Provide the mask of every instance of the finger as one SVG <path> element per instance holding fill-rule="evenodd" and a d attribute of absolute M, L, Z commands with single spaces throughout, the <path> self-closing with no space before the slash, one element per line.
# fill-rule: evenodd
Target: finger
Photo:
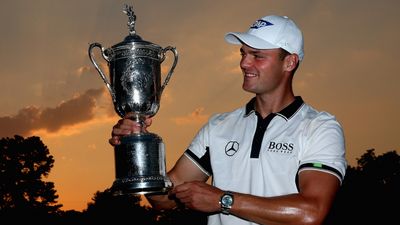
<path fill-rule="evenodd" d="M 140 124 L 136 122 L 129 119 L 121 119 L 116 123 L 118 124 L 114 125 L 112 132 L 112 136 L 117 135 L 122 136 L 130 134 L 134 132 L 138 132 L 142 129 L 141 128 Z"/>
<path fill-rule="evenodd" d="M 181 188 L 183 184 L 178 185 L 174 186 L 170 192 L 173 196 L 174 195 L 182 189 L 183 188 Z"/>
<path fill-rule="evenodd" d="M 179 198 L 184 197 L 185 193 L 186 195 L 189 190 L 190 192 L 190 188 L 189 188 L 187 183 L 183 183 L 183 184 L 178 185 L 174 187 L 171 191 L 171 195 L 172 194 L 178 197 Z"/>
<path fill-rule="evenodd" d="M 133 112 L 129 112 L 125 114 L 124 118 L 128 119 L 129 118 L 133 118 L 135 116 Z"/>
<path fill-rule="evenodd" d="M 117 128 L 126 129 L 130 129 L 131 127 L 140 126 L 140 124 L 130 119 L 120 119 L 116 125 Z"/>
<path fill-rule="evenodd" d="M 151 126 L 152 122 L 152 118 L 151 117 L 147 117 L 144 122 L 145 127 L 147 127 Z"/>
<path fill-rule="evenodd" d="M 132 132 L 140 132 L 144 127 L 145 129 L 146 125 L 144 122 L 143 124 L 136 121 L 134 121 L 130 119 L 123 119 L 118 122 L 118 126 L 120 129 L 124 129 L 129 130 Z"/>
<path fill-rule="evenodd" d="M 113 136 L 113 137 L 109 139 L 109 143 L 113 146 L 119 145 L 121 143 L 119 137 L 117 136 Z"/>
<path fill-rule="evenodd" d="M 112 137 L 117 136 L 123 136 L 128 135 L 132 133 L 132 128 L 129 127 L 131 126 L 127 126 L 115 125 L 112 130 L 111 135 Z"/>

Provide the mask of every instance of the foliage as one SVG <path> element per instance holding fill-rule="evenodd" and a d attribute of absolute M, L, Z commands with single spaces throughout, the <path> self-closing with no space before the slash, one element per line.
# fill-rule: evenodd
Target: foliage
<path fill-rule="evenodd" d="M 56 203 L 58 196 L 55 189 L 54 183 L 41 180 L 48 176 L 50 171 L 54 164 L 53 156 L 51 156 L 48 149 L 42 142 L 39 137 L 34 137 L 24 138 L 16 135 L 14 138 L 2 138 L 0 141 L 0 149 L 1 153 L 0 158 L 0 208 L 2 217 L 8 217 L 17 221 L 24 219 L 25 220 L 35 217 L 45 216 L 50 213 L 56 213 L 62 205 Z"/>
<path fill-rule="evenodd" d="M 159 212 L 159 218 L 157 222 L 158 225 L 205 225 L 207 224 L 207 214 L 192 210 L 184 208 L 176 208 L 171 210 L 167 210 Z"/>
<path fill-rule="evenodd" d="M 344 181 L 338 194 L 332 210 L 325 224 L 383 224 L 388 225 L 397 223 L 397 212 L 398 208 L 396 206 L 400 200 L 400 157 L 396 151 L 389 151 L 379 156 L 375 156 L 374 149 L 370 149 L 358 159 L 358 165 L 355 167 L 348 167 Z"/>
<path fill-rule="evenodd" d="M 83 212 L 86 224 L 99 224 L 103 223 L 114 224 L 133 224 L 137 225 L 146 224 L 155 224 L 155 219 L 156 217 L 154 213 L 150 208 L 140 205 L 141 196 L 127 195 L 114 196 L 110 190 L 111 189 L 107 189 L 103 192 L 96 192 L 93 198 L 93 202 L 89 203 L 87 209 Z"/>
<path fill-rule="evenodd" d="M 150 207 L 140 205 L 142 195 L 126 195 L 114 196 L 110 190 L 111 189 L 107 189 L 103 192 L 97 192 L 92 199 L 94 202 L 89 203 L 87 209 L 83 211 L 85 224 L 96 224 L 105 223 L 114 224 L 155 225 L 155 224 L 162 225 L 185 225 L 189 224 L 194 225 L 204 225 L 207 223 L 205 214 L 183 208 L 178 208 L 171 210 L 157 211 Z"/>

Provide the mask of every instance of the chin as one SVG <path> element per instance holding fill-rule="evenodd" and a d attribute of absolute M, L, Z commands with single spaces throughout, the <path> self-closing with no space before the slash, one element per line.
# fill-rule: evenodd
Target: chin
<path fill-rule="evenodd" d="M 247 92 L 250 93 L 256 94 L 256 92 L 252 89 L 248 87 L 242 86 L 242 89 Z"/>

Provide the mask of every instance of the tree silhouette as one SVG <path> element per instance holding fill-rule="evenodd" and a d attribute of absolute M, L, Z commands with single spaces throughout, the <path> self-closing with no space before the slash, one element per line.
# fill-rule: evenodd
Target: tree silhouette
<path fill-rule="evenodd" d="M 87 209 L 83 211 L 84 216 L 86 224 L 122 224 L 147 225 L 156 224 L 156 218 L 157 220 L 156 212 L 150 208 L 145 206 L 141 206 L 140 203 L 141 197 L 134 195 L 126 195 L 114 196 L 110 190 L 111 189 L 107 189 L 103 192 L 96 192 L 93 198 L 92 197 L 93 202 L 89 203 Z"/>
<path fill-rule="evenodd" d="M 398 210 L 397 204 L 400 202 L 400 157 L 396 151 L 389 151 L 379 156 L 375 156 L 374 149 L 370 149 L 357 160 L 358 162 L 356 167 L 348 167 L 345 179 L 337 196 L 332 210 L 326 221 L 325 225 L 332 224 L 361 224 L 365 225 L 372 224 L 385 224 L 383 225 L 397 224 Z"/>
<path fill-rule="evenodd" d="M 50 155 L 48 149 L 42 142 L 39 137 L 30 137 L 25 139 L 15 134 L 14 138 L 2 138 L 0 141 L 0 178 L 1 182 L 0 187 L 0 215 L 2 219 L 6 218 L 13 221 L 13 224 L 21 224 L 34 221 L 38 219 L 49 218 L 48 214 L 55 214 L 62 205 L 57 203 L 58 196 L 56 193 L 53 182 L 46 182 L 41 179 L 47 177 L 54 163 L 53 156 Z"/>
<path fill-rule="evenodd" d="M 204 225 L 208 224 L 206 214 L 199 212 L 179 207 L 169 210 L 165 210 L 159 211 L 147 206 L 140 205 L 141 197 L 140 195 L 129 195 L 113 196 L 109 188 L 102 192 L 97 192 L 92 199 L 94 202 L 89 203 L 87 209 L 83 211 L 84 223 L 90 225 L 107 223 L 110 224 L 156 225 Z"/>
<path fill-rule="evenodd" d="M 170 210 L 166 210 L 158 212 L 159 214 L 157 222 L 158 225 L 206 225 L 207 223 L 207 214 L 205 213 L 200 212 L 181 207 L 177 207 L 177 208 Z"/>

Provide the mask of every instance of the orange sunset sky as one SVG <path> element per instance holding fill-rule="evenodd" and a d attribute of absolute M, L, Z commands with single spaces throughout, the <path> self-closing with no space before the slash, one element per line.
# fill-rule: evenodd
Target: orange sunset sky
<path fill-rule="evenodd" d="M 197 131 L 212 114 L 232 110 L 245 104 L 252 96 L 241 89 L 242 77 L 239 67 L 239 47 L 224 43 L 224 34 L 230 31 L 245 31 L 256 19 L 269 14 L 288 15 L 302 28 L 305 40 L 305 58 L 294 78 L 294 92 L 315 108 L 334 114 L 343 126 L 345 132 L 348 162 L 355 167 L 357 158 L 368 149 L 375 148 L 377 154 L 399 149 L 400 99 L 399 85 L 400 77 L 397 67 L 400 63 L 400 1 L 394 0 L 371 1 L 319 0 L 278 1 L 258 0 L 138 0 L 132 1 L 110 0 L 34 0 L 2 0 L 0 10 L 0 76 L 1 80 L 0 97 L 0 137 L 12 137 L 16 134 L 24 136 L 39 136 L 56 160 L 47 180 L 54 182 L 63 209 L 84 210 L 96 191 L 102 191 L 110 186 L 114 180 L 114 160 L 113 149 L 108 143 L 112 127 L 119 118 L 114 111 L 109 93 L 99 75 L 90 62 L 87 51 L 90 43 L 98 42 L 107 48 L 122 41 L 128 34 L 127 24 L 128 18 L 122 11 L 124 4 L 133 5 L 137 17 L 135 30 L 144 39 L 164 47 L 175 46 L 179 53 L 179 62 L 161 98 L 161 108 L 155 117 L 150 130 L 163 138 L 166 147 L 167 167 L 171 168 L 173 164 L 186 148 Z M 168 70 L 171 56 L 163 64 L 163 75 Z"/>

